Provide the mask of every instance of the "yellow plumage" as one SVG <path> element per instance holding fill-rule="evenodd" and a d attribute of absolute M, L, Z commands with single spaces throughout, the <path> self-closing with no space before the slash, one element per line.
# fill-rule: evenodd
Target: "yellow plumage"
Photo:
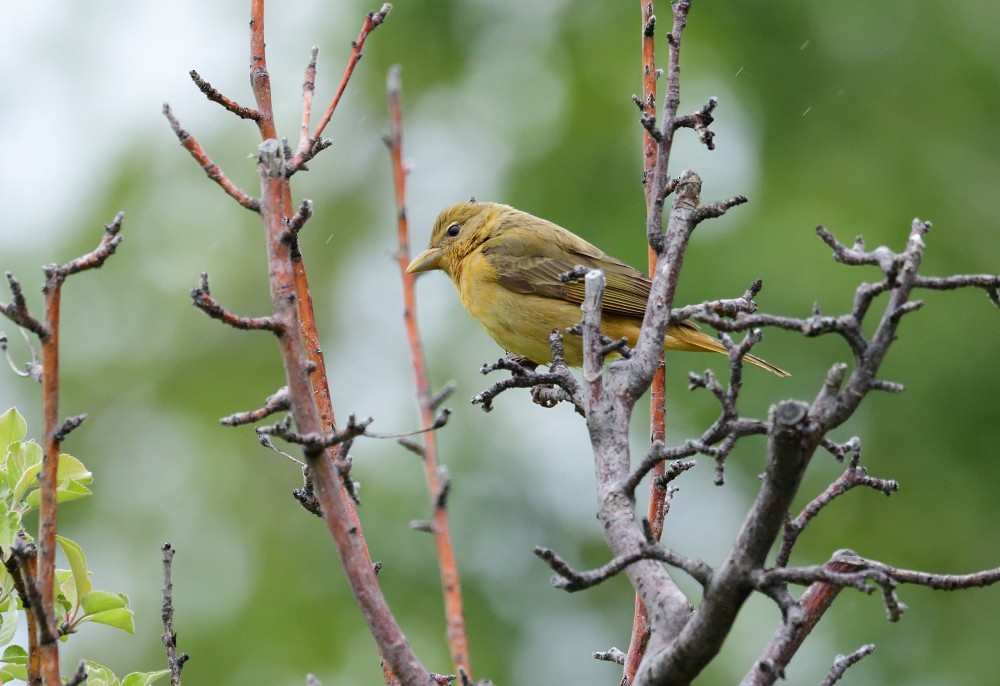
<path fill-rule="evenodd" d="M 606 284 L 602 310 L 602 333 L 612 338 L 627 338 L 630 346 L 636 345 L 652 282 L 646 275 L 608 254 L 560 226 L 500 203 L 459 203 L 442 211 L 435 222 L 428 249 L 416 257 L 407 268 L 408 273 L 440 269 L 453 279 L 464 307 L 504 349 L 543 365 L 552 359 L 548 337 L 553 328 L 563 330 L 580 322 L 584 288 L 582 281 L 561 282 L 557 276 L 579 265 L 604 270 Z M 694 322 L 686 321 L 668 328 L 663 349 L 727 353 L 721 342 L 701 331 Z M 564 337 L 566 363 L 572 366 L 582 365 L 582 345 L 579 336 Z M 754 356 L 746 354 L 745 359 L 782 377 L 788 373 Z"/>

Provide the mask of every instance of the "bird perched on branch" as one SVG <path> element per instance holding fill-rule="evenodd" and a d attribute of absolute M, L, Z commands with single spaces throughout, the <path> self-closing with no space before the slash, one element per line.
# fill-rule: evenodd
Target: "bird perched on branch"
<path fill-rule="evenodd" d="M 474 201 L 454 205 L 442 211 L 435 222 L 428 248 L 409 263 L 407 274 L 440 269 L 452 278 L 464 307 L 504 349 L 538 364 L 547 364 L 553 359 L 548 336 L 554 328 L 562 331 L 580 322 L 585 285 L 579 280 L 564 282 L 558 277 L 578 265 L 603 270 L 606 279 L 601 322 L 602 333 L 611 338 L 626 338 L 630 346 L 636 345 L 652 282 L 644 273 L 605 253 L 564 228 L 507 205 Z M 667 328 L 663 349 L 727 353 L 721 341 L 701 331 L 695 323 L 686 320 Z M 575 335 L 564 339 L 565 362 L 572 366 L 582 366 L 582 340 Z M 789 373 L 748 353 L 744 359 L 781 377 Z"/>

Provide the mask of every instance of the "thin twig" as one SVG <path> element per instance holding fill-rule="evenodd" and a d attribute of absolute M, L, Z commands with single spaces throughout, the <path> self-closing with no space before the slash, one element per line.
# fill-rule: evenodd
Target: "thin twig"
<path fill-rule="evenodd" d="M 177 636 L 173 628 L 173 605 L 172 562 L 175 550 L 169 543 L 162 546 L 163 574 L 163 582 L 161 615 L 163 630 L 161 638 L 165 648 L 170 676 L 171 686 L 181 686 L 181 670 L 189 657 L 186 653 L 177 654 Z"/>
<path fill-rule="evenodd" d="M 311 135 L 301 137 L 299 145 L 292 159 L 287 162 L 285 173 L 289 176 L 302 169 L 305 164 L 320 151 L 330 144 L 320 137 L 331 119 L 338 105 L 357 64 L 362 56 L 362 49 L 369 34 L 384 22 L 392 7 L 387 2 L 377 11 L 369 12 L 359 32 L 357 39 L 352 42 L 352 50 L 344 73 L 336 91 L 327 108 Z M 303 126 L 308 126 L 309 115 L 307 108 L 311 108 L 311 90 L 307 98 L 304 91 L 304 103 Z M 307 85 L 310 76 L 307 68 Z M 314 68 L 312 76 L 314 81 Z"/>
<path fill-rule="evenodd" d="M 534 394 L 534 401 L 546 407 L 552 407 L 557 402 L 571 402 L 578 414 L 585 415 L 580 386 L 576 378 L 562 360 L 560 352 L 554 359 L 547 372 L 534 371 L 535 365 L 513 355 L 501 358 L 495 363 L 483 365 L 479 372 L 485 375 L 498 370 L 510 371 L 513 376 L 495 383 L 471 399 L 472 404 L 480 405 L 485 412 L 491 412 L 493 400 L 504 391 L 517 388 L 555 387 L 563 393 L 548 390 Z M 558 353 L 561 345 L 561 333 L 556 332 L 549 338 Z"/>
<path fill-rule="evenodd" d="M 775 561 L 775 567 L 783 567 L 787 565 L 793 548 L 796 541 L 810 521 L 835 499 L 855 487 L 862 486 L 881 492 L 888 496 L 898 490 L 898 483 L 893 480 L 878 479 L 867 475 L 867 471 L 859 465 L 861 452 L 859 439 L 855 437 L 841 446 L 826 442 L 824 446 L 842 459 L 845 454 L 853 455 L 846 470 L 819 495 L 806 505 L 798 516 L 785 522 L 783 539 Z"/>
<path fill-rule="evenodd" d="M 405 273 L 410 260 L 409 231 L 406 203 L 406 181 L 408 172 L 403 155 L 403 120 L 401 71 L 398 65 L 390 68 L 387 79 L 387 92 L 391 129 L 386 141 L 392 163 L 396 209 L 398 249 L 395 256 L 401 275 L 403 294 L 403 315 L 414 375 L 421 423 L 427 425 L 434 420 L 435 406 L 440 402 L 432 395 L 426 360 L 418 322 L 415 288 L 415 274 Z M 451 482 L 446 470 L 438 462 L 436 432 L 427 432 L 424 437 L 421 453 L 427 489 L 431 499 L 432 519 L 428 529 L 434 536 L 444 600 L 448 643 L 454 669 L 471 677 L 472 673 L 460 580 L 447 513 L 446 504 Z"/>
<path fill-rule="evenodd" d="M 43 324 L 29 313 L 23 291 L 20 283 L 12 273 L 8 271 L 5 275 L 12 298 L 11 302 L 7 304 L 0 304 L 0 310 L 15 324 L 36 334 L 43 341 L 49 333 Z"/>
<path fill-rule="evenodd" d="M 617 556 L 607 563 L 596 569 L 583 572 L 576 571 L 563 559 L 553 551 L 547 548 L 536 546 L 532 551 L 549 566 L 559 576 L 552 578 L 553 585 L 568 592 L 583 590 L 599 584 L 615 576 L 640 560 L 658 560 L 685 572 L 702 585 L 709 584 L 713 569 L 703 561 L 683 556 L 648 539 L 637 551 Z"/>
<path fill-rule="evenodd" d="M 219 320 L 231 327 L 242 330 L 265 330 L 277 334 L 282 332 L 282 325 L 273 317 L 262 317 L 252 318 L 235 315 L 224 308 L 211 296 L 208 274 L 204 271 L 201 275 L 200 285 L 190 291 L 193 305 L 212 318 Z"/>
<path fill-rule="evenodd" d="M 181 127 L 179 122 L 173 114 L 169 105 L 165 103 L 163 107 L 163 111 L 180 143 L 200 165 L 210 179 L 216 183 L 231 197 L 243 207 L 255 212 L 260 212 L 260 205 L 259 200 L 251 197 L 244 191 L 236 186 L 210 158 L 200 144 L 191 134 Z"/>
<path fill-rule="evenodd" d="M 228 426 L 236 426 L 255 423 L 275 413 L 288 410 L 290 406 L 287 386 L 283 386 L 274 393 L 266 398 L 263 406 L 259 409 L 234 414 L 220 419 L 220 424 Z"/>
<path fill-rule="evenodd" d="M 866 644 L 848 655 L 838 655 L 826 677 L 820 682 L 819 686 L 832 686 L 841 679 L 847 669 L 875 651 L 875 644 Z"/>
<path fill-rule="evenodd" d="M 207 81 L 195 70 L 191 70 L 189 74 L 191 78 L 201 91 L 211 101 L 215 102 L 223 107 L 230 112 L 243 119 L 249 119 L 256 122 L 260 120 L 262 116 L 258 110 L 239 105 L 238 103 L 227 97 L 215 88 Z"/>

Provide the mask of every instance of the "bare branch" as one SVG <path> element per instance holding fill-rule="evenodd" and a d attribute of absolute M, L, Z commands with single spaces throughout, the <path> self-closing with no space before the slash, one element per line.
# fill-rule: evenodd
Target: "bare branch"
<path fill-rule="evenodd" d="M 259 422 L 270 415 L 290 408 L 290 400 L 287 386 L 283 386 L 274 393 L 266 398 L 264 406 L 258 409 L 234 414 L 220 419 L 220 424 L 228 426 L 237 426 Z"/>
<path fill-rule="evenodd" d="M 0 310 L 15 324 L 34 333 L 42 340 L 50 334 L 44 325 L 29 313 L 21 284 L 10 271 L 5 273 L 12 299 L 9 304 L 0 304 Z"/>
<path fill-rule="evenodd" d="M 657 560 L 682 570 L 703 585 L 709 584 L 713 570 L 703 561 L 682 556 L 656 543 L 647 542 L 638 550 L 628 554 L 618 556 L 599 568 L 584 572 L 577 572 L 563 559 L 550 549 L 537 546 L 532 551 L 559 575 L 552 580 L 553 585 L 568 592 L 583 590 L 599 584 L 616 575 L 640 560 Z"/>
<path fill-rule="evenodd" d="M 78 415 L 72 416 L 66 419 L 57 431 L 55 435 L 55 440 L 59 443 L 63 442 L 68 434 L 80 426 L 87 418 L 86 412 Z"/>
<path fill-rule="evenodd" d="M 754 299 L 760 292 L 762 288 L 762 281 L 758 279 L 751 284 L 741 297 L 732 299 L 723 299 L 705 302 L 680 308 L 672 309 L 670 321 L 673 325 L 689 318 L 703 314 L 714 314 L 721 317 L 733 318 L 740 314 L 748 314 L 756 312 L 757 305 Z"/>
<path fill-rule="evenodd" d="M 215 102 L 223 107 L 230 112 L 241 118 L 259 122 L 263 115 L 258 110 L 242 106 L 225 96 L 204 79 L 200 75 L 196 70 L 191 70 L 189 74 L 191 78 L 201 91 L 210 101 Z"/>
<path fill-rule="evenodd" d="M 794 545 L 799 536 L 811 520 L 835 499 L 855 487 L 862 486 L 881 492 L 888 496 L 898 490 L 898 483 L 893 480 L 878 479 L 868 476 L 866 469 L 859 466 L 861 454 L 860 439 L 854 437 L 844 445 L 837 445 L 825 439 L 821 444 L 841 461 L 847 453 L 853 455 L 847 468 L 825 491 L 811 501 L 795 519 L 790 519 L 785 522 L 783 539 L 775 563 L 776 567 L 787 566 Z"/>
<path fill-rule="evenodd" d="M 124 212 L 119 212 L 111 223 L 106 225 L 104 235 L 96 248 L 90 252 L 60 266 L 54 265 L 48 265 L 43 268 L 47 278 L 42 292 L 47 292 L 63 282 L 69 276 L 82 271 L 100 268 L 110 256 L 114 254 L 125 237 L 119 235 L 124 218 Z"/>
<path fill-rule="evenodd" d="M 313 204 L 311 200 L 303 200 L 294 216 L 286 220 L 286 225 L 288 229 L 288 236 L 287 240 L 293 240 L 297 238 L 298 234 L 304 226 L 307 221 L 312 217 L 313 211 Z"/>
<path fill-rule="evenodd" d="M 208 276 L 207 272 L 202 272 L 200 285 L 189 292 L 194 306 L 206 313 L 209 317 L 219 320 L 232 327 L 241 330 L 264 330 L 279 334 L 283 331 L 283 326 L 273 317 L 263 317 L 253 318 L 238 316 L 225 309 L 211 296 Z"/>
<path fill-rule="evenodd" d="M 692 114 L 676 118 L 673 123 L 673 129 L 690 128 L 696 131 L 700 142 L 710 151 L 715 149 L 714 134 L 708 127 L 714 122 L 713 112 L 719 103 L 717 98 L 711 97 L 702 108 Z M 743 202 L 747 201 L 744 197 Z"/>
<path fill-rule="evenodd" d="M 980 288 L 986 291 L 989 298 L 993 304 L 1000 308 L 1000 275 L 992 275 L 980 274 L 978 275 L 958 275 L 947 277 L 933 277 L 917 276 L 914 283 L 914 287 L 932 290 L 951 290 L 971 287 Z"/>
<path fill-rule="evenodd" d="M 260 202 L 235 185 L 209 157 L 198 141 L 188 132 L 180 126 L 179 122 L 173 114 L 169 105 L 165 103 L 163 107 L 163 111 L 180 143 L 200 165 L 210 179 L 216 183 L 231 197 L 243 207 L 255 212 L 260 212 Z"/>
<path fill-rule="evenodd" d="M 162 641 L 165 647 L 170 677 L 170 686 L 181 686 L 181 670 L 189 657 L 186 653 L 177 653 L 177 636 L 173 628 L 173 607 L 172 560 L 176 550 L 168 543 L 162 547 L 163 558 L 163 581 L 161 616 L 163 627 Z"/>
<path fill-rule="evenodd" d="M 819 686 L 831 686 L 841 679 L 846 670 L 875 651 L 875 644 L 867 644 L 846 656 L 842 655 L 838 655 L 827 676 L 821 681 Z"/>
<path fill-rule="evenodd" d="M 699 608 L 684 625 L 675 640 L 658 650 L 650 650 L 637 676 L 637 683 L 688 683 L 718 652 L 740 608 L 754 588 L 754 571 L 761 568 L 782 524 L 782 516 L 795 494 L 811 454 L 802 437 L 810 433 L 807 404 L 786 400 L 773 408 L 769 438 L 769 459 L 759 492 L 723 564 L 712 573 Z"/>
<path fill-rule="evenodd" d="M 357 64 L 362 56 L 362 48 L 369 34 L 384 22 L 392 7 L 387 2 L 377 11 L 372 11 L 368 13 L 356 40 L 352 42 L 352 50 L 342 79 L 331 101 L 312 134 L 302 137 L 295 155 L 287 162 L 285 174 L 289 177 L 301 170 L 308 161 L 324 148 L 329 146 L 330 141 L 321 139 L 321 134 L 331 119 L 338 105 Z M 307 84 L 315 77 L 315 68 L 311 62 L 312 73 L 307 69 Z M 303 125 L 308 126 L 308 110 L 304 110 Z M 307 108 L 311 106 L 311 89 L 308 98 L 304 97 Z"/>
<path fill-rule="evenodd" d="M 308 450 L 319 450 L 340 444 L 366 434 L 366 429 L 374 419 L 370 417 L 358 422 L 354 415 L 350 415 L 346 427 L 329 434 L 303 433 L 292 431 L 287 424 L 278 424 L 267 427 L 259 427 L 260 433 L 274 435 L 289 442 L 303 446 Z"/>
<path fill-rule="evenodd" d="M 537 365 L 529 361 L 514 355 L 501 358 L 495 363 L 483 365 L 480 371 L 485 375 L 498 370 L 511 371 L 512 377 L 495 383 L 471 399 L 472 404 L 482 405 L 483 411 L 488 412 L 492 410 L 492 401 L 502 392 L 515 388 L 531 388 L 542 387 L 542 390 L 533 391 L 533 400 L 544 407 L 552 407 L 558 402 L 566 401 L 572 403 L 578 414 L 585 415 L 579 382 L 563 361 L 562 333 L 554 330 L 550 337 L 554 358 L 547 372 L 535 372 Z"/>
<path fill-rule="evenodd" d="M 65 686 L 78 686 L 86 682 L 88 678 L 88 675 L 85 662 L 81 660 L 74 675 L 66 681 Z"/>
<path fill-rule="evenodd" d="M 600 661 L 612 662 L 621 665 L 625 665 L 626 654 L 616 647 L 613 647 L 606 651 L 593 653 L 593 658 Z"/>

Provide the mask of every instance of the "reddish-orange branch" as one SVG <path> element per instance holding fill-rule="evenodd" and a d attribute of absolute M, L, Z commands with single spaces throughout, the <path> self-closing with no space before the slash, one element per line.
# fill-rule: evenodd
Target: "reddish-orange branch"
<path fill-rule="evenodd" d="M 253 0 L 251 7 L 251 81 L 260 117 L 258 123 L 264 140 L 260 149 L 261 194 L 260 212 L 266 236 L 269 281 L 274 319 L 281 329 L 278 338 L 292 412 L 297 431 L 303 434 L 325 434 L 335 425 L 315 324 L 305 271 L 296 240 L 289 240 L 286 219 L 294 215 L 287 173 L 289 166 L 282 156 L 274 125 L 270 82 L 265 56 L 263 0 Z M 305 455 L 323 517 L 358 605 L 384 660 L 403 685 L 428 684 L 428 674 L 412 651 L 381 593 L 356 514 L 342 487 L 342 480 L 329 449 L 306 446 Z"/>
<path fill-rule="evenodd" d="M 256 120 L 263 140 L 278 139 L 274 122 L 271 93 L 271 86 L 266 64 L 266 47 L 264 39 L 264 0 L 252 0 L 250 27 L 251 31 L 250 44 L 250 78 L 252 90 L 255 97 L 260 118 Z"/>
<path fill-rule="evenodd" d="M 240 105 L 235 101 L 225 96 L 204 79 L 196 70 L 191 70 L 189 74 L 193 81 L 206 96 L 209 100 L 217 103 L 240 118 L 249 119 L 256 121 L 261 115 L 258 111 Z"/>
<path fill-rule="evenodd" d="M 40 594 L 42 615 L 37 621 L 46 625 L 40 632 L 40 672 L 44 685 L 53 686 L 62 683 L 59 670 L 58 629 L 54 605 L 57 516 L 57 471 L 60 446 L 57 434 L 60 425 L 58 412 L 59 388 L 59 312 L 61 296 L 61 282 L 57 282 L 45 292 L 45 322 L 47 334 L 41 341 L 43 426 L 43 460 L 40 476 L 39 535 L 39 558 L 36 584 Z"/>
<path fill-rule="evenodd" d="M 314 47 L 311 52 L 310 60 L 307 66 L 303 86 L 303 111 L 300 129 L 299 150 L 304 150 L 308 148 L 309 131 L 311 118 L 312 105 L 315 92 L 315 86 L 316 70 L 318 55 L 318 48 Z"/>
<path fill-rule="evenodd" d="M 46 282 L 43 288 L 45 303 L 44 327 L 33 328 L 41 343 L 42 378 L 43 459 L 39 476 L 40 486 L 38 553 L 37 565 L 26 561 L 20 573 L 27 599 L 29 585 L 37 592 L 38 602 L 32 602 L 33 621 L 29 618 L 29 625 L 35 635 L 29 639 L 29 645 L 37 645 L 37 654 L 29 657 L 29 670 L 46 685 L 58 686 L 61 682 L 59 667 L 59 629 L 55 607 L 55 565 L 58 510 L 57 505 L 58 463 L 61 444 L 67 429 L 59 420 L 59 350 L 61 287 L 67 276 L 89 269 L 99 268 L 110 255 L 114 253 L 121 241 L 119 236 L 123 215 L 119 214 L 115 221 L 106 227 L 105 234 L 96 249 L 63 265 L 45 267 Z M 17 314 L 35 322 L 27 313 L 20 296 L 20 288 L 9 274 Z"/>
<path fill-rule="evenodd" d="M 344 92 L 356 65 L 361 60 L 363 45 L 369 34 L 383 22 L 391 9 L 391 5 L 385 3 L 380 10 L 369 12 L 360 30 L 358 37 L 352 44 L 352 51 L 340 83 L 328 107 L 313 133 L 311 137 L 314 140 L 318 139 L 329 122 Z"/>
<path fill-rule="evenodd" d="M 253 211 L 259 211 L 259 202 L 234 184 L 210 158 L 202 147 L 192 135 L 180 126 L 179 122 L 173 115 L 170 106 L 165 103 L 163 111 L 180 143 L 200 165 L 208 177 L 219 185 L 222 189 L 242 206 Z"/>
<path fill-rule="evenodd" d="M 639 104 L 644 118 L 654 119 L 656 111 L 655 20 L 653 0 L 641 0 L 642 37 L 641 42 L 642 66 L 642 96 Z M 640 597 L 636 594 L 634 608 L 633 628 L 625 665 L 623 682 L 631 685 L 644 655 L 649 635 L 649 621 L 646 609 Z M 654 373 L 650 394 L 650 441 L 663 441 L 665 434 L 665 371 L 662 364 Z M 650 491 L 647 515 L 653 535 L 659 540 L 662 533 L 667 504 L 667 493 L 665 488 L 658 484 L 658 478 L 664 474 L 665 466 L 661 461 L 650 473 Z M 658 143 L 650 131 L 644 127 L 643 134 L 643 182 L 647 212 L 651 213 L 654 200 L 652 179 L 657 160 Z M 651 246 L 648 250 L 648 265 L 650 278 L 654 277 L 657 260 L 656 252 Z"/>
<path fill-rule="evenodd" d="M 397 212 L 398 246 L 396 257 L 402 277 L 404 305 L 404 319 L 415 378 L 421 425 L 432 426 L 435 420 L 435 410 L 416 313 L 415 282 L 416 275 L 406 273 L 410 255 L 405 186 L 407 171 L 403 160 L 401 86 L 398 66 L 389 71 L 388 94 L 391 123 L 391 132 L 387 141 L 392 163 Z M 445 604 L 448 643 L 455 669 L 463 671 L 471 679 L 471 667 L 459 575 L 451 538 L 443 489 L 448 488 L 441 476 L 437 456 L 436 433 L 431 431 L 424 434 L 423 459 L 425 475 L 433 512 L 433 533 L 437 550 Z"/>
<path fill-rule="evenodd" d="M 333 97 L 311 135 L 309 133 L 309 120 L 312 109 L 313 91 L 315 87 L 316 55 L 314 51 L 306 73 L 306 80 L 302 90 L 304 103 L 302 121 L 302 129 L 299 135 L 299 145 L 295 152 L 295 156 L 288 160 L 288 168 L 292 174 L 299 170 L 318 152 L 327 146 L 320 137 L 339 105 L 356 66 L 361 60 L 361 51 L 369 34 L 382 25 L 393 6 L 387 2 L 380 10 L 369 12 L 355 41 L 351 45 L 351 55 L 347 59 L 347 66 Z"/>

